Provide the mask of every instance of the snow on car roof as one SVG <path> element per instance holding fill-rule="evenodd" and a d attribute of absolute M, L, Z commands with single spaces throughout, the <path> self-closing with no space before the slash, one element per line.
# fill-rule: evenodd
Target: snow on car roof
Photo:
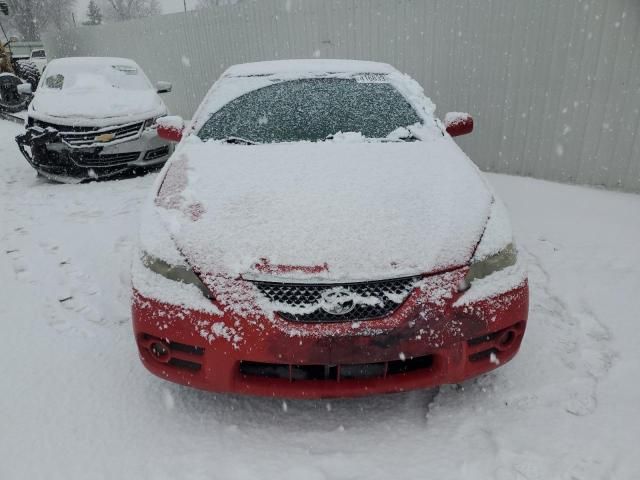
<path fill-rule="evenodd" d="M 138 67 L 137 63 L 131 59 L 118 57 L 67 57 L 51 60 L 48 64 L 48 66 L 53 65 L 57 67 L 71 67 L 91 65 L 102 66 L 115 64 L 136 67 Z"/>
<path fill-rule="evenodd" d="M 224 77 L 237 77 L 280 74 L 281 73 L 378 73 L 386 74 L 398 72 L 390 65 L 385 63 L 366 61 L 339 59 L 294 59 L 292 60 L 266 61 L 240 64 L 229 67 L 223 74 Z"/>

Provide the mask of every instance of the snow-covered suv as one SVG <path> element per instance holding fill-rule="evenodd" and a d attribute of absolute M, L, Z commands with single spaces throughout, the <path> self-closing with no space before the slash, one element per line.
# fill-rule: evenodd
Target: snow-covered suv
<path fill-rule="evenodd" d="M 100 57 L 77 57 L 52 60 L 47 66 L 28 110 L 26 132 L 16 138 L 20 149 L 27 160 L 40 174 L 57 181 L 70 182 L 113 177 L 130 171 L 143 172 L 159 166 L 167 160 L 172 150 L 172 145 L 157 135 L 155 121 L 169 112 L 158 94 L 172 90 L 168 82 L 158 82 L 154 88 L 139 66 L 131 59 Z"/>
<path fill-rule="evenodd" d="M 47 60 L 46 51 L 43 49 L 35 49 L 31 51 L 30 60 L 35 64 L 41 74 L 42 74 L 47 64 Z"/>

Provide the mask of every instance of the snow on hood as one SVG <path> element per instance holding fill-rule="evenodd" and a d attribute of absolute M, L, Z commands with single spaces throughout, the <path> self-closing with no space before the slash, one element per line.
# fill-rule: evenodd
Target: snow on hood
<path fill-rule="evenodd" d="M 98 119 L 119 117 L 126 118 L 150 117 L 164 112 L 164 104 L 154 90 L 140 91 L 127 91 L 107 86 L 99 89 L 57 91 L 52 90 L 44 91 L 38 91 L 32 103 L 32 111 L 36 114 L 40 114 L 52 117 Z"/>
<path fill-rule="evenodd" d="M 388 278 L 431 272 L 468 263 L 490 215 L 492 196 L 476 168 L 450 138 L 442 137 L 428 142 L 356 143 L 325 142 L 243 146 L 193 140 L 185 143 L 171 162 L 156 201 L 161 215 L 177 246 L 195 268 L 204 274 L 263 277 L 271 275 L 291 279 L 329 281 L 352 281 Z"/>
<path fill-rule="evenodd" d="M 55 118 L 96 120 L 105 119 L 117 119 L 125 121 L 134 121 L 166 113 L 166 107 L 144 73 L 136 63 L 129 59 L 102 57 L 79 57 L 53 60 L 47 67 L 42 81 L 29 108 L 30 115 L 43 120 Z"/>

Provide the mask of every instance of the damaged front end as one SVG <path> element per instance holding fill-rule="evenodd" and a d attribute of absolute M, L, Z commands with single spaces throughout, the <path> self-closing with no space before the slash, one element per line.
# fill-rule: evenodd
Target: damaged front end
<path fill-rule="evenodd" d="M 52 180 L 67 183 L 78 183 L 84 181 L 113 178 L 130 173 L 143 173 L 159 166 L 167 160 L 172 151 L 172 147 L 157 136 L 157 132 L 144 122 L 140 122 L 112 127 L 100 128 L 56 125 L 31 121 L 24 134 L 16 136 L 18 148 L 29 164 L 40 174 Z"/>

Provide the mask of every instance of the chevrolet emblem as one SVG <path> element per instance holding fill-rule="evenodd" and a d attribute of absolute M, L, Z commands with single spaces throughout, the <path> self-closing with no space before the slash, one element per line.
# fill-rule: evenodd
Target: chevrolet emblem
<path fill-rule="evenodd" d="M 98 142 L 103 143 L 109 142 L 115 138 L 115 135 L 112 133 L 106 133 L 99 135 L 94 138 L 94 141 Z"/>

